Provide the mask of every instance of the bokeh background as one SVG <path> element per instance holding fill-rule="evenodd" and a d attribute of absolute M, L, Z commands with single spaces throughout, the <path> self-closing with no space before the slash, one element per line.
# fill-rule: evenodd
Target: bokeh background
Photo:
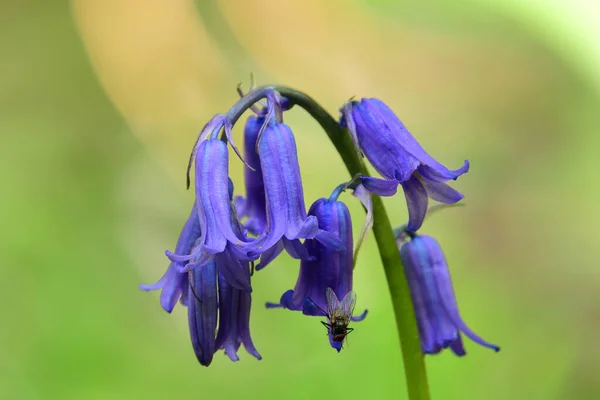
<path fill-rule="evenodd" d="M 473 0 L 415 2 L 386 0 L 220 1 L 163 0 L 47 1 L 0 2 L 0 180 L 2 184 L 0 246 L 0 399 L 134 399 L 197 398 L 226 399 L 405 399 L 400 351 L 387 288 L 373 238 L 369 239 L 356 268 L 357 307 L 371 310 L 367 320 L 355 326 L 348 347 L 339 354 L 330 348 L 319 319 L 262 307 L 294 285 L 298 267 L 287 255 L 256 275 L 251 331 L 264 360 L 256 361 L 241 348 L 238 364 L 219 353 L 209 369 L 197 364 L 189 342 L 185 309 L 178 307 L 170 316 L 159 307 L 158 294 L 138 291 L 138 284 L 156 282 L 168 264 L 162 251 L 172 249 L 193 200 L 184 180 L 187 157 L 197 133 L 212 114 L 225 111 L 237 98 L 235 87 L 253 72 L 260 83 L 281 83 L 304 90 L 334 114 L 349 97 L 376 96 L 389 103 L 433 157 L 456 169 L 466 157 L 473 167 L 454 186 L 465 193 L 467 206 L 437 214 L 427 221 L 422 231 L 435 236 L 445 248 L 463 316 L 474 330 L 503 349 L 497 354 L 467 341 L 468 356 L 461 359 L 447 352 L 427 359 L 433 399 L 600 399 L 598 332 L 600 328 L 600 282 L 596 228 L 600 222 L 597 208 L 600 137 L 600 48 L 599 7 L 595 1 Z M 347 178 L 345 169 L 321 129 L 300 110 L 293 110 L 286 118 L 296 131 L 308 205 Z M 385 200 L 395 224 L 404 223 L 407 210 L 401 197 Z M 238 191 L 242 191 L 242 164 L 232 156 L 231 166 Z M 357 233 L 364 218 L 360 206 L 348 195 Z"/>

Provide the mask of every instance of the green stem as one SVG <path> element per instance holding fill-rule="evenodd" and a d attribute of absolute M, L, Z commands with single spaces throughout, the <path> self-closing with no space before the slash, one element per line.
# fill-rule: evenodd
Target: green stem
<path fill-rule="evenodd" d="M 409 400 L 426 400 L 430 399 L 424 358 L 421 349 L 416 320 L 408 285 L 390 221 L 380 196 L 372 195 L 372 200 L 374 221 L 373 230 L 386 276 L 391 298 L 402 351 Z M 265 97 L 267 92 L 275 90 L 294 104 L 300 106 L 319 122 L 336 148 L 352 177 L 357 174 L 368 175 L 367 168 L 357 153 L 351 138 L 346 129 L 342 128 L 332 116 L 310 97 L 298 91 L 284 86 L 274 85 L 260 87 L 250 92 L 235 105 L 227 115 L 235 122 L 247 108 L 258 100 Z"/>

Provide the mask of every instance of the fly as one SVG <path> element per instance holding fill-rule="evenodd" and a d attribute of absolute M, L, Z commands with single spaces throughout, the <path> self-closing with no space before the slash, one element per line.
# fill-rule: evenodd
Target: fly
<path fill-rule="evenodd" d="M 328 330 L 328 334 L 331 334 L 334 342 L 342 342 L 348 334 L 354 330 L 353 328 L 348 328 L 348 324 L 350 323 L 356 302 L 356 294 L 353 290 L 348 292 L 340 302 L 335 293 L 331 288 L 326 288 L 326 311 L 322 309 L 311 300 L 312 303 L 324 313 L 328 320 L 328 322 L 321 321 L 322 324 L 326 326 Z"/>

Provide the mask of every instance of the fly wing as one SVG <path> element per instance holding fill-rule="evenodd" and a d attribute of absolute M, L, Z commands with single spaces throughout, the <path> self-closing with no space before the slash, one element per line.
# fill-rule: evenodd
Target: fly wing
<path fill-rule="evenodd" d="M 332 289 L 328 287 L 326 290 L 326 304 L 327 312 L 329 319 L 334 314 L 334 310 L 338 308 L 340 308 L 340 303 L 335 293 Z"/>
<path fill-rule="evenodd" d="M 344 297 L 341 302 L 340 306 L 344 316 L 344 318 L 348 323 L 351 319 L 354 309 L 356 302 L 356 293 L 353 291 L 349 291 Z"/>

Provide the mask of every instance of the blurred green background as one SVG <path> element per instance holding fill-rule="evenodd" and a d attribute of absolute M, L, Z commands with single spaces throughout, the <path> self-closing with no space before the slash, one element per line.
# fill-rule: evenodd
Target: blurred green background
<path fill-rule="evenodd" d="M 346 349 L 339 354 L 330 348 L 319 319 L 262 307 L 294 285 L 298 267 L 287 255 L 256 275 L 251 331 L 263 361 L 256 361 L 241 348 L 237 364 L 219 352 L 209 369 L 198 365 L 189 342 L 185 309 L 178 307 L 171 316 L 160 309 L 157 294 L 138 291 L 139 283 L 154 283 L 168 266 L 163 250 L 173 248 L 193 198 L 183 185 L 187 156 L 198 132 L 211 115 L 225 111 L 236 99 L 235 86 L 254 72 L 260 83 L 281 83 L 304 90 L 334 114 L 349 97 L 375 96 L 387 102 L 432 155 L 453 169 L 469 158 L 472 170 L 454 185 L 465 194 L 467 206 L 438 214 L 427 221 L 422 231 L 438 238 L 449 260 L 463 317 L 474 330 L 503 349 L 497 354 L 466 341 L 468 356 L 460 359 L 447 352 L 427 359 L 433 399 L 600 399 L 600 352 L 596 339 L 600 326 L 600 279 L 596 238 L 600 134 L 600 29 L 597 24 L 598 6 L 594 1 L 469 0 L 417 2 L 385 0 L 221 1 L 158 0 L 52 1 L 0 2 L 0 175 L 4 194 L 0 211 L 0 291 L 3 321 L 0 330 L 0 399 L 162 399 L 166 398 L 257 399 L 405 399 L 400 351 L 383 271 L 371 235 L 358 263 L 355 280 L 359 309 L 369 308 L 369 318 L 356 326 Z M 320 128 L 299 109 L 287 116 L 297 135 L 307 203 L 325 195 L 348 175 Z M 404 223 L 407 210 L 401 197 L 385 200 L 395 224 Z M 232 156 L 231 166 L 238 191 L 242 191 L 242 164 Z M 346 196 L 359 232 L 364 213 L 354 200 Z"/>

